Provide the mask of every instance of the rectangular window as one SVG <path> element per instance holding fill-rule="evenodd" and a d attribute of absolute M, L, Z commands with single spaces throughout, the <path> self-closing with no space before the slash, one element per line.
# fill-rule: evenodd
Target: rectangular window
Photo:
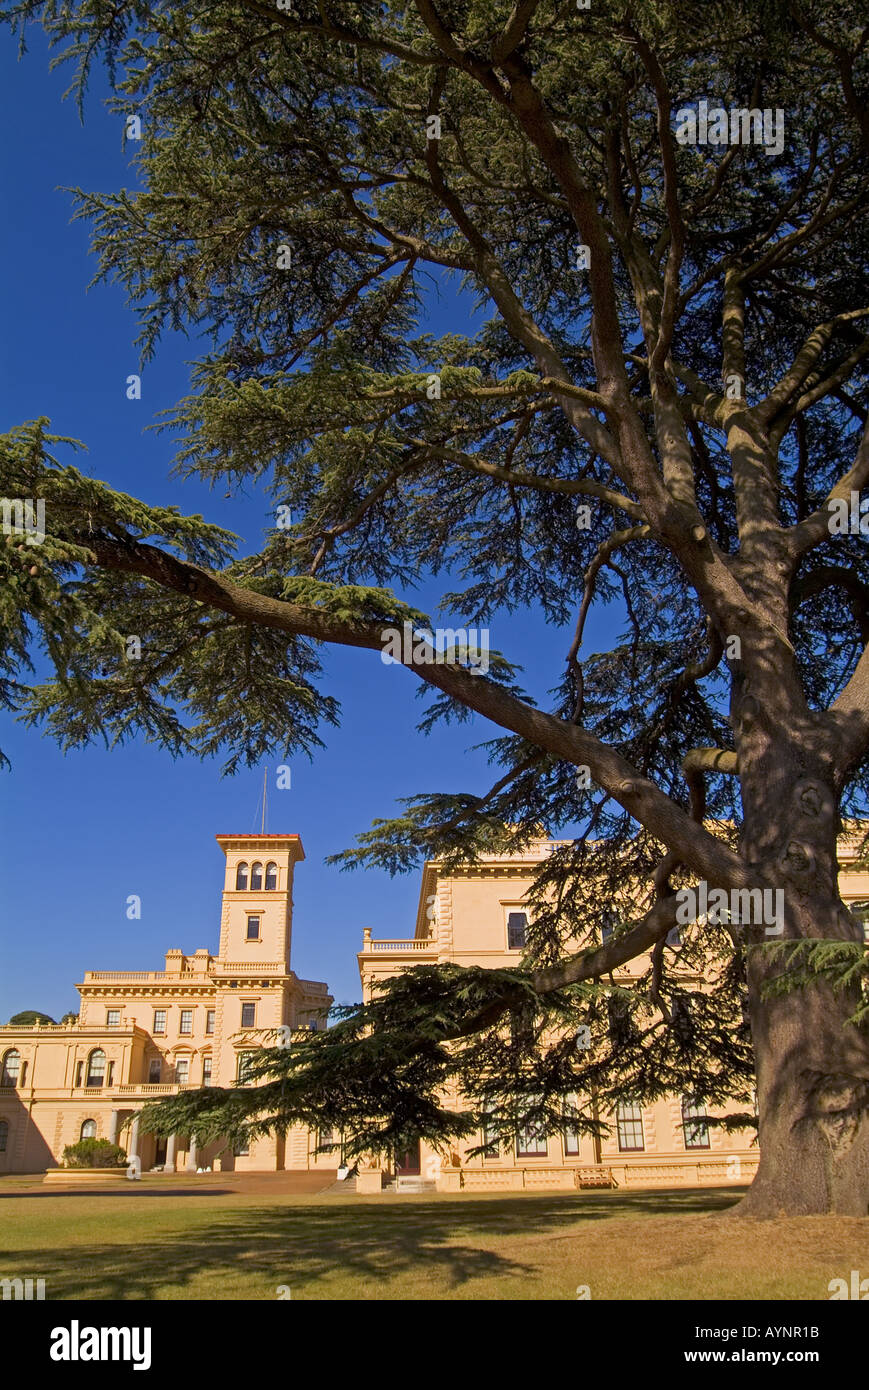
<path fill-rule="evenodd" d="M 166 1030 L 167 1011 L 164 1009 L 154 1009 L 152 1033 L 156 1035 L 161 1034 L 165 1034 Z"/>
<path fill-rule="evenodd" d="M 608 1032 L 611 1046 L 615 1050 L 626 1048 L 635 1040 L 636 1030 L 630 1010 L 630 1001 L 625 993 L 611 995 L 607 1000 Z"/>
<path fill-rule="evenodd" d="M 690 1044 L 693 1038 L 694 1028 L 691 1009 L 691 1000 L 685 994 L 675 994 L 671 1002 L 671 1010 L 673 1035 L 678 1044 L 684 1047 Z"/>
<path fill-rule="evenodd" d="M 191 1009 L 182 1009 L 180 1015 L 180 1034 L 184 1035 L 188 1035 L 192 1033 L 192 1027 L 193 1013 Z"/>
<path fill-rule="evenodd" d="M 618 1142 L 619 1150 L 624 1152 L 639 1151 L 645 1151 L 642 1111 L 639 1106 L 631 1102 L 623 1102 L 618 1105 L 616 1113 Z"/>
<path fill-rule="evenodd" d="M 260 916 L 248 916 L 247 921 L 247 929 L 246 936 L 247 940 L 258 940 L 260 937 Z"/>
<path fill-rule="evenodd" d="M 106 1027 L 116 1027 L 120 1025 L 120 1009 L 107 1009 L 106 1020 Z"/>
<path fill-rule="evenodd" d="M 618 913 L 608 908 L 601 915 L 601 923 L 600 927 L 601 939 L 602 944 L 606 944 L 613 936 L 615 928 L 619 922 L 619 918 Z"/>
<path fill-rule="evenodd" d="M 507 917 L 507 928 L 508 950 L 524 950 L 526 943 L 527 913 L 519 911 L 510 911 Z"/>
<path fill-rule="evenodd" d="M 548 1149 L 546 1137 L 542 1135 L 532 1126 L 527 1126 L 518 1130 L 516 1138 L 516 1158 L 548 1156 Z"/>
<path fill-rule="evenodd" d="M 76 1063 L 75 1080 L 75 1086 L 79 1088 L 82 1084 L 83 1063 L 80 1061 Z"/>
<path fill-rule="evenodd" d="M 484 1115 L 484 1119 L 482 1127 L 481 1136 L 483 1145 L 488 1149 L 483 1158 L 496 1158 L 500 1157 L 500 1145 L 497 1132 L 493 1126 L 488 1122 L 488 1118 Z"/>
<path fill-rule="evenodd" d="M 251 1002 L 242 1003 L 241 1028 L 251 1028 L 255 1026 L 255 1004 Z"/>
<path fill-rule="evenodd" d="M 212 1078 L 212 1056 L 205 1056 L 203 1059 L 202 1080 L 203 1086 L 210 1086 Z"/>
<path fill-rule="evenodd" d="M 215 1029 L 215 1009 L 208 1009 L 206 1012 L 205 1034 L 212 1035 Z"/>
<path fill-rule="evenodd" d="M 175 1077 L 176 1083 L 180 1085 L 188 1083 L 189 1075 L 189 1059 L 185 1058 L 177 1058 L 175 1065 Z"/>
<path fill-rule="evenodd" d="M 687 1095 L 682 1097 L 682 1120 L 685 1149 L 710 1149 L 709 1131 L 705 1106 Z"/>
<path fill-rule="evenodd" d="M 243 1052 L 238 1054 L 237 1077 L 239 1084 L 245 1084 L 250 1078 L 250 1067 L 253 1056 L 252 1052 Z"/>
<path fill-rule="evenodd" d="M 580 1137 L 578 1131 L 568 1126 L 563 1130 L 563 1147 L 565 1156 L 578 1156 L 580 1151 Z M 570 1095 L 567 1099 L 568 1104 L 572 1110 L 578 1109 L 577 1100 L 577 1095 Z"/>
<path fill-rule="evenodd" d="M 148 1080 L 149 1084 L 160 1084 L 161 1080 L 162 1068 L 161 1058 L 152 1058 L 149 1063 L 149 1073 Z"/>

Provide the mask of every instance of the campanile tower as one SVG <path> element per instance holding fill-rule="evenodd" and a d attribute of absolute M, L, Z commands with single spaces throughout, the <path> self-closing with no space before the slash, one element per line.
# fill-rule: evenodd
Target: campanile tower
<path fill-rule="evenodd" d="M 305 858 L 300 836 L 276 834 L 228 835 L 216 837 L 226 857 L 219 954 L 222 961 L 234 961 L 247 967 L 268 966 L 271 971 L 280 966 L 289 973 L 291 955 L 294 866 Z"/>

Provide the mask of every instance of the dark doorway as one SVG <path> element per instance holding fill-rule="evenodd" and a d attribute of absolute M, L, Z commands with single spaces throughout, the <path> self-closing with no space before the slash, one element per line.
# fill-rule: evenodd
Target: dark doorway
<path fill-rule="evenodd" d="M 420 1149 L 419 1140 L 404 1153 L 396 1154 L 396 1176 L 408 1176 L 419 1175 L 421 1171 L 420 1160 Z"/>
<path fill-rule="evenodd" d="M 167 1153 L 167 1140 L 164 1138 L 157 1138 L 155 1142 L 155 1148 L 154 1167 L 158 1166 L 165 1165 Z"/>

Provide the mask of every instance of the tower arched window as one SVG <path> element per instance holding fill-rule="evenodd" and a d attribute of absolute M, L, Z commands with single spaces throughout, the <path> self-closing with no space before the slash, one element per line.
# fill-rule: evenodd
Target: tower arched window
<path fill-rule="evenodd" d="M 2 1073 L 0 1073 L 0 1085 L 7 1087 L 13 1087 L 17 1085 L 21 1064 L 20 1053 L 15 1049 L 10 1049 L 4 1054 L 2 1064 Z"/>
<path fill-rule="evenodd" d="M 246 890 L 248 885 L 248 866 L 246 862 L 240 862 L 237 867 L 236 876 L 236 890 Z"/>
<path fill-rule="evenodd" d="M 8 1122 L 4 1119 L 0 1121 L 0 1153 L 5 1153 L 7 1149 L 9 1128 Z"/>
<path fill-rule="evenodd" d="M 86 1120 L 81 1124 L 80 1137 L 81 1140 L 91 1139 L 96 1137 L 96 1120 L 91 1118 Z"/>
<path fill-rule="evenodd" d="M 250 887 L 251 891 L 262 890 L 262 864 L 258 862 L 251 865 Z"/>
<path fill-rule="evenodd" d="M 273 891 L 277 889 L 277 865 L 273 862 L 266 864 L 265 885 L 266 891 Z"/>
<path fill-rule="evenodd" d="M 102 1049 L 97 1048 L 92 1050 L 88 1058 L 86 1080 L 86 1087 L 102 1087 L 104 1083 L 106 1070 L 106 1055 Z"/>

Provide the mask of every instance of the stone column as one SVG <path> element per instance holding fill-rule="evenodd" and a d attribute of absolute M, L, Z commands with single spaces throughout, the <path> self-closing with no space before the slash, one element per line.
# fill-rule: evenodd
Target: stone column
<path fill-rule="evenodd" d="M 139 1118 L 137 1115 L 132 1121 L 128 1151 L 128 1158 L 133 1158 L 138 1155 L 139 1145 Z"/>
<path fill-rule="evenodd" d="M 118 1139 L 119 1119 L 119 1110 L 113 1109 L 110 1116 L 109 1131 L 108 1138 L 111 1143 L 116 1144 Z"/>
<path fill-rule="evenodd" d="M 197 1168 L 197 1145 L 195 1137 L 190 1136 L 188 1155 L 186 1165 L 186 1171 L 195 1173 Z"/>
<path fill-rule="evenodd" d="M 174 1133 L 168 1136 L 165 1165 L 167 1170 L 174 1172 L 176 1159 L 176 1147 L 177 1137 Z"/>

